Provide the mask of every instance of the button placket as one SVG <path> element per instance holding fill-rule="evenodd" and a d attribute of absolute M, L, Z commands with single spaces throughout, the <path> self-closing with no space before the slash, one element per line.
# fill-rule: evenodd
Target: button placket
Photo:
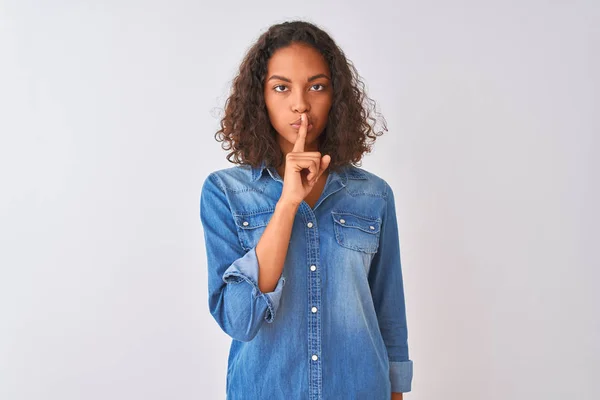
<path fill-rule="evenodd" d="M 322 342 L 321 333 L 321 313 L 317 311 L 321 305 L 321 285 L 320 270 L 316 268 L 319 261 L 319 230 L 317 224 L 317 220 L 313 210 L 304 203 L 301 210 L 305 225 L 305 237 L 307 241 L 306 251 L 307 261 L 309 267 L 308 276 L 308 286 L 307 299 L 309 307 L 308 318 L 308 334 L 307 341 L 309 354 L 311 358 L 309 372 L 309 400 L 322 400 L 322 364 L 320 359 Z"/>

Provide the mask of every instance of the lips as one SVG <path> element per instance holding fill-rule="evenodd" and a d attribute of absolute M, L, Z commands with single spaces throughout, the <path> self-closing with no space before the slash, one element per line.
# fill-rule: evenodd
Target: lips
<path fill-rule="evenodd" d="M 299 130 L 301 126 L 301 120 L 299 119 L 289 124 L 296 130 Z M 309 118 L 308 121 L 307 127 L 307 131 L 311 131 L 313 126 L 311 118 Z"/>
<path fill-rule="evenodd" d="M 294 130 L 299 131 L 301 126 L 300 124 L 291 124 L 291 126 Z M 313 131 L 312 130 L 313 126 L 312 123 L 309 123 L 307 127 L 307 132 Z"/>
<path fill-rule="evenodd" d="M 300 126 L 301 124 L 301 120 L 299 117 L 297 120 L 291 123 L 290 124 L 290 125 L 295 126 Z M 308 125 L 311 125 L 312 123 L 312 119 L 310 118 L 308 118 Z"/>

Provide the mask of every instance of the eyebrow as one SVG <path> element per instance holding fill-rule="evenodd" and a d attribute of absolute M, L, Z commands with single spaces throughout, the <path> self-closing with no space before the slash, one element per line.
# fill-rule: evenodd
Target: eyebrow
<path fill-rule="evenodd" d="M 321 78 L 325 78 L 331 80 L 326 74 L 321 73 L 310 77 L 308 78 L 307 82 L 310 82 L 316 79 Z M 284 81 L 291 83 L 291 79 L 278 75 L 271 75 L 273 76 L 269 77 L 267 81 L 271 80 L 276 79 Z"/>

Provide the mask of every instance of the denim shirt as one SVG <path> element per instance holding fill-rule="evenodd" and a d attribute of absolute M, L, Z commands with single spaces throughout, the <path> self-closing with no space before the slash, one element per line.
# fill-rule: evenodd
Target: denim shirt
<path fill-rule="evenodd" d="M 265 294 L 259 290 L 256 246 L 268 223 L 282 192 L 283 181 L 275 168 L 266 166 L 264 160 L 259 168 L 240 165 L 212 172 L 203 183 L 200 198 L 200 215 L 206 247 L 208 276 L 208 303 L 210 312 L 222 330 L 233 339 L 229 350 L 226 386 L 227 400 L 262 400 L 266 399 L 321 400 L 354 399 L 389 400 L 392 392 L 410 392 L 414 366 L 408 352 L 406 312 L 394 196 L 391 188 L 385 180 L 361 168 L 348 164 L 338 171 L 330 170 L 322 194 L 313 208 L 303 201 L 297 211 L 282 273 L 274 290 Z"/>

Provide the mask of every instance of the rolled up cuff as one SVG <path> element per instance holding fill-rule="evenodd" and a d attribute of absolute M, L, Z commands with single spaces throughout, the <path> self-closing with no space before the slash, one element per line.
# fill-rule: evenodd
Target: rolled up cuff
<path fill-rule="evenodd" d="M 407 361 L 395 362 L 391 361 L 389 362 L 390 370 L 390 377 L 392 392 L 402 393 L 411 391 L 411 386 L 413 374 L 413 363 L 412 359 Z"/>
<path fill-rule="evenodd" d="M 223 281 L 229 284 L 244 281 L 250 284 L 253 289 L 252 294 L 254 298 L 261 298 L 267 303 L 267 311 L 265 315 L 266 322 L 270 323 L 274 320 L 279 304 L 282 293 L 283 286 L 285 285 L 285 278 L 281 275 L 275 288 L 272 292 L 263 293 L 259 288 L 258 281 L 259 266 L 256 253 L 256 248 L 254 247 L 245 254 L 245 255 L 234 262 L 230 267 L 226 269 L 223 275 Z"/>

